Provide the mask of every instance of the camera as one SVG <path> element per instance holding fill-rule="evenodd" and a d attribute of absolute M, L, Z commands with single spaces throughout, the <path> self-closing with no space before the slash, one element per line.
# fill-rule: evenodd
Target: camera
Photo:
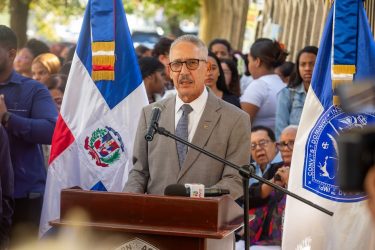
<path fill-rule="evenodd" d="M 370 128 L 358 129 L 354 129 L 343 133 L 338 137 L 339 159 L 339 185 L 341 190 L 347 192 L 352 192 L 363 191 L 364 180 L 369 169 L 375 165 L 375 127 L 368 127 Z"/>
<path fill-rule="evenodd" d="M 355 128 L 344 132 L 340 134 L 337 141 L 338 145 L 339 165 L 339 174 L 338 183 L 341 190 L 345 192 L 360 192 L 364 191 L 364 180 L 369 169 L 375 165 L 375 125 L 370 125 L 363 128 Z M 357 84 L 352 84 L 340 86 L 336 90 L 341 102 L 341 106 L 344 112 L 351 114 L 369 113 L 375 116 L 375 83 L 371 82 L 364 82 Z"/>

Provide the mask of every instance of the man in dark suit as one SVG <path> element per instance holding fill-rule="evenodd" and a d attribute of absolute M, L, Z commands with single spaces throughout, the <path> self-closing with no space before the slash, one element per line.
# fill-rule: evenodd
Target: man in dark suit
<path fill-rule="evenodd" d="M 250 131 L 250 120 L 248 115 L 238 108 L 221 100 L 207 90 L 204 83 L 205 78 L 210 69 L 207 59 L 208 52 L 204 43 L 195 36 L 185 35 L 175 40 L 170 49 L 170 63 L 168 67 L 176 89 L 178 93 L 155 104 L 145 107 L 141 116 L 134 147 L 133 158 L 134 167 L 129 174 L 129 178 L 123 191 L 129 192 L 156 194 L 163 194 L 166 187 L 171 184 L 199 183 L 209 187 L 216 187 L 230 190 L 230 195 L 235 199 L 243 196 L 241 178 L 237 171 L 193 149 L 185 147 L 169 138 L 156 134 L 152 142 L 145 141 L 144 137 L 150 122 L 152 108 L 156 105 L 160 105 L 162 109 L 159 125 L 176 134 L 205 149 L 210 152 L 238 165 L 248 164 L 248 152 L 249 144 L 248 135 Z"/>
<path fill-rule="evenodd" d="M 13 63 L 17 53 L 17 38 L 14 32 L 8 26 L 0 25 L 0 122 L 5 129 L 9 139 L 10 152 L 14 175 L 14 191 L 15 207 L 12 222 L 13 222 L 12 231 L 27 226 L 31 228 L 28 231 L 28 235 L 37 237 L 46 179 L 46 170 L 40 144 L 51 144 L 52 137 L 58 113 L 55 105 L 47 88 L 41 83 L 29 78 L 23 76 L 14 71 L 13 67 Z"/>

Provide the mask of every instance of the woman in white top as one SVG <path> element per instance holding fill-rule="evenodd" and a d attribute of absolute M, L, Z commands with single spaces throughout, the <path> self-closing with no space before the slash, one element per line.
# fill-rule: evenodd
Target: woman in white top
<path fill-rule="evenodd" d="M 274 129 L 275 127 L 276 99 L 277 94 L 285 85 L 282 81 L 279 76 L 274 73 L 274 69 L 284 63 L 288 54 L 280 45 L 277 41 L 264 38 L 260 38 L 255 41 L 251 48 L 248 56 L 249 62 L 248 67 L 251 74 L 254 79 L 250 85 L 246 89 L 240 100 L 241 102 L 241 108 L 250 115 L 252 126 L 257 126 L 262 125 Z"/>

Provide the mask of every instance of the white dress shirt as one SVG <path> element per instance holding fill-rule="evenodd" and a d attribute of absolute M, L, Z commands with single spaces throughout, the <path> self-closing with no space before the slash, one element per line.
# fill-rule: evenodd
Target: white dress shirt
<path fill-rule="evenodd" d="M 193 111 L 189 113 L 188 134 L 188 141 L 191 142 L 192 140 L 203 112 L 208 98 L 208 92 L 206 88 L 204 88 L 204 90 L 200 96 L 196 99 L 190 103 L 184 103 L 179 97 L 177 93 L 176 95 L 175 112 L 175 128 L 177 127 L 178 121 L 179 121 L 181 117 L 183 112 L 181 108 L 182 104 L 188 104 L 192 107 Z"/>

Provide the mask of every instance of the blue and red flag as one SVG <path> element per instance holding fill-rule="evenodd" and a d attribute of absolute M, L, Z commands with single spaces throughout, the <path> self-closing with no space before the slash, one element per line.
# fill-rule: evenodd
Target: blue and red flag
<path fill-rule="evenodd" d="M 148 102 L 127 22 L 123 6 L 121 0 L 89 0 L 87 6 L 76 50 L 70 72 L 61 111 L 53 137 L 40 229 L 41 236 L 50 228 L 48 221 L 58 219 L 60 214 L 60 191 L 64 188 L 75 186 L 88 190 L 121 191 L 127 179 L 128 172 L 132 167 L 132 154 L 133 144 L 141 110 Z"/>

